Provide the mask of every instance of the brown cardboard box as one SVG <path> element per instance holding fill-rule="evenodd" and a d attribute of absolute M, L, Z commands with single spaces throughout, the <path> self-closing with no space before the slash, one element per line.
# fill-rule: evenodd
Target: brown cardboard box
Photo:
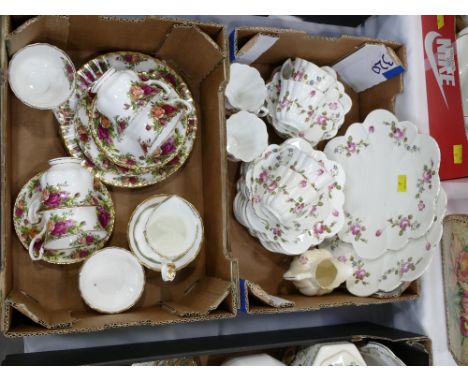
<path fill-rule="evenodd" d="M 16 19 L 4 16 L 2 20 L 1 57 L 2 73 L 1 80 L 1 201 L 2 205 L 0 299 L 2 304 L 1 329 L 8 336 L 35 335 L 95 331 L 113 327 L 163 324 L 235 317 L 237 304 L 237 267 L 227 248 L 226 157 L 225 148 L 223 95 L 226 79 L 226 52 L 223 26 L 152 17 L 135 20 L 86 16 L 61 17 L 47 16 L 30 19 L 20 25 Z M 197 104 L 199 122 L 196 143 L 189 159 L 181 170 L 160 184 L 134 190 L 109 187 L 116 210 L 116 224 L 108 246 L 128 247 L 126 229 L 131 212 L 143 200 L 154 194 L 163 193 L 176 193 L 187 199 L 197 208 L 204 220 L 205 242 L 197 259 L 178 274 L 173 283 L 163 283 L 159 273 L 147 270 L 144 294 L 134 308 L 121 314 L 103 315 L 89 309 L 81 299 L 78 288 L 78 274 L 81 264 L 69 265 L 55 265 L 32 261 L 14 233 L 12 222 L 12 209 L 16 196 L 24 184 L 34 175 L 47 168 L 47 159 L 68 155 L 60 137 L 58 125 L 50 111 L 35 110 L 24 105 L 10 91 L 7 80 L 7 59 L 23 46 L 37 42 L 46 42 L 56 45 L 67 52 L 78 67 L 99 54 L 120 50 L 137 51 L 154 55 L 168 62 L 187 82 Z"/>
<path fill-rule="evenodd" d="M 412 300 L 419 296 L 419 284 L 415 281 L 399 296 L 388 296 L 384 299 L 375 297 L 361 298 L 353 296 L 344 290 L 335 290 L 331 295 L 308 297 L 299 293 L 292 283 L 283 280 L 282 275 L 288 270 L 291 258 L 285 255 L 272 253 L 265 250 L 257 239 L 251 236 L 245 228 L 235 220 L 232 208 L 232 204 L 236 191 L 236 182 L 239 176 L 239 163 L 228 162 L 230 231 L 229 243 L 233 254 L 239 261 L 239 268 L 241 283 L 240 293 L 241 309 L 253 314 L 315 310 L 327 307 L 346 305 L 363 305 Z M 301 31 L 257 28 L 236 28 L 231 40 L 234 47 L 231 56 L 256 57 L 251 64 L 260 71 L 267 82 L 273 70 L 290 57 L 299 57 L 309 60 L 320 66 L 327 65 L 331 66 L 366 43 L 384 43 L 395 51 L 401 62 L 405 63 L 405 51 L 403 46 L 397 43 L 360 37 L 344 36 L 337 38 L 310 36 Z M 374 109 L 381 108 L 393 111 L 395 96 L 403 91 L 403 83 L 400 75 L 357 94 L 347 86 L 346 90 L 353 102 L 352 108 L 346 117 L 345 122 L 338 134 L 343 135 L 349 125 L 355 122 L 363 121 L 368 113 Z M 270 143 L 283 142 L 269 127 Z M 252 53 L 252 49 L 260 49 L 266 45 L 270 47 L 262 53 Z M 325 144 L 320 144 L 319 149 L 323 148 Z M 272 45 L 271 37 L 276 40 Z"/>

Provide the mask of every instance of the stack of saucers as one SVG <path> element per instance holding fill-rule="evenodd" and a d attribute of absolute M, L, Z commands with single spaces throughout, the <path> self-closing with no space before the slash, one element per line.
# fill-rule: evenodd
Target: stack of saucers
<path fill-rule="evenodd" d="M 401 122 L 391 113 L 385 110 L 375 110 L 368 115 L 364 122 L 351 125 L 344 136 L 335 138 L 328 143 L 325 149 L 326 156 L 340 164 L 346 172 L 345 201 L 344 208 L 346 223 L 335 239 L 326 243 L 320 247 L 330 250 L 338 261 L 353 265 L 352 277 L 347 280 L 346 287 L 353 295 L 366 296 L 379 292 L 388 293 L 420 277 L 429 265 L 442 235 L 442 221 L 445 213 L 447 198 L 440 186 L 439 174 L 440 152 L 437 143 L 430 136 L 418 134 L 416 126 L 408 122 Z"/>
<path fill-rule="evenodd" d="M 321 141 L 334 137 L 344 122 L 345 116 L 351 108 L 352 103 L 350 98 L 345 92 L 343 84 L 337 80 L 336 72 L 331 67 L 321 67 L 300 58 L 288 59 L 282 66 L 280 70 L 273 75 L 272 81 L 267 84 L 268 93 L 267 98 L 268 118 L 278 134 L 283 137 L 302 137 L 313 146 Z"/>
<path fill-rule="evenodd" d="M 186 84 L 174 71 L 163 62 L 144 54 L 128 52 L 118 52 L 100 56 L 88 62 L 77 73 L 77 87 L 74 94 L 65 104 L 54 110 L 56 116 L 61 126 L 61 132 L 67 147 L 72 155 L 83 160 L 84 164 L 99 178 L 104 182 L 119 187 L 141 187 L 160 182 L 178 170 L 187 159 L 193 147 L 196 134 L 196 109 L 194 101 Z"/>
<path fill-rule="evenodd" d="M 242 165 L 240 178 L 237 185 L 238 192 L 234 201 L 234 212 L 237 219 L 241 224 L 248 228 L 251 235 L 257 237 L 265 248 L 270 251 L 290 255 L 299 255 L 309 248 L 336 234 L 343 226 L 345 218 L 343 212 L 345 175 L 340 165 L 330 160 L 321 152 L 313 149 L 308 142 L 300 138 L 292 138 L 279 145 L 270 145 L 258 159 Z"/>

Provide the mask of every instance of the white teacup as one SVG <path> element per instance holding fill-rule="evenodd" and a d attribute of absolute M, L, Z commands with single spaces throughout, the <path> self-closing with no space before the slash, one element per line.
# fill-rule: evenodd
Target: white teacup
<path fill-rule="evenodd" d="M 309 85 L 314 87 L 318 90 L 324 92 L 332 86 L 336 81 L 336 74 L 333 69 L 326 67 L 320 67 L 310 62 L 300 58 L 295 58 L 294 60 L 290 59 L 286 60 L 283 64 L 280 72 L 282 80 L 291 80 Z"/>
<path fill-rule="evenodd" d="M 92 92 L 96 94 L 96 107 L 99 112 L 104 115 L 111 121 L 115 123 L 123 121 L 128 122 L 134 117 L 137 110 L 146 105 L 147 102 L 156 95 L 155 88 L 148 85 L 141 81 L 137 73 L 131 70 L 118 70 L 111 68 L 97 80 L 92 87 Z M 155 80 L 150 82 L 160 87 L 166 94 L 170 94 L 170 89 L 164 82 Z"/>
<path fill-rule="evenodd" d="M 230 67 L 230 78 L 225 90 L 226 101 L 226 108 L 229 109 L 249 111 L 260 116 L 265 116 L 267 111 L 264 105 L 267 95 L 267 91 L 265 83 L 258 70 L 245 64 L 233 63 Z"/>
<path fill-rule="evenodd" d="M 16 52 L 10 61 L 9 66 L 9 82 L 12 90 L 19 99 L 28 106 L 39 109 L 52 109 L 57 107 L 63 103 L 71 96 L 75 86 L 75 68 L 71 60 L 66 53 L 54 46 L 42 43 L 28 45 Z"/>
<path fill-rule="evenodd" d="M 79 159 L 70 157 L 51 159 L 49 162 L 50 167 L 47 171 L 43 173 L 40 179 L 40 184 L 42 191 L 41 199 L 36 201 L 30 208 L 28 217 L 32 223 L 37 222 L 40 218 L 40 212 L 51 209 L 88 205 L 94 205 L 93 199 L 94 187 L 94 179 L 91 173 L 81 166 Z"/>
<path fill-rule="evenodd" d="M 266 126 L 264 122 L 254 114 L 244 111 L 240 111 L 230 116 L 226 121 L 227 135 L 227 145 L 228 159 L 235 161 L 251 162 L 256 158 L 261 155 L 268 145 L 268 135 Z"/>
<path fill-rule="evenodd" d="M 42 259 L 45 250 L 49 249 L 56 250 L 93 244 L 90 242 L 86 242 L 86 235 L 89 233 L 95 235 L 95 239 L 98 240 L 105 238 L 107 233 L 102 227 L 99 221 L 97 207 L 95 206 L 76 207 L 47 210 L 42 212 L 42 221 L 43 229 L 32 240 L 29 247 L 29 254 L 33 260 L 38 260 Z M 36 242 L 43 241 L 36 255 L 37 248 Z M 80 243 L 80 239 L 85 235 L 85 241 Z"/>
<path fill-rule="evenodd" d="M 125 144 L 135 156 L 146 155 L 151 156 L 173 134 L 181 119 L 186 115 L 191 112 L 193 108 L 190 103 L 180 98 L 168 98 L 154 97 L 154 99 L 138 112 L 122 134 L 122 141 L 121 145 Z M 138 148 L 142 151 L 135 152 Z"/>

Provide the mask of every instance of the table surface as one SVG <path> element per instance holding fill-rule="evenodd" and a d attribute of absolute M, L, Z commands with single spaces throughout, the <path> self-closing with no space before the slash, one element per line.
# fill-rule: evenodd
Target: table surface
<path fill-rule="evenodd" d="M 187 338 L 193 338 L 225 334 L 246 333 L 258 331 L 309 327 L 365 321 L 418 333 L 424 333 L 432 339 L 434 365 L 456 365 L 448 349 L 444 308 L 441 258 L 438 254 L 422 278 L 421 298 L 415 301 L 374 306 L 346 307 L 328 309 L 312 312 L 254 316 L 240 313 L 236 319 L 186 324 L 178 324 L 159 327 L 139 327 L 108 330 L 100 333 L 36 337 L 28 337 L 24 339 L 24 352 L 33 352 L 79 348 Z M 339 36 L 343 34 L 376 37 L 398 41 L 406 45 L 408 67 L 404 77 L 404 92 L 396 99 L 396 113 L 400 120 L 409 120 L 420 126 L 427 126 L 427 110 L 425 94 L 425 86 L 417 69 L 421 62 L 421 32 L 419 16 L 373 16 L 362 25 L 355 28 L 306 22 L 290 17 L 222 16 L 186 16 L 191 19 L 221 23 L 226 25 L 228 33 L 236 26 L 258 26 L 299 29 L 315 35 Z M 444 182 L 443 186 L 449 197 L 448 213 L 468 213 L 468 202 L 459 198 L 461 194 L 468 195 L 468 181 Z M 5 350 L 9 353 L 18 352 L 18 341 L 9 341 Z M 0 349 L 5 348 L 5 339 L 0 338 Z"/>

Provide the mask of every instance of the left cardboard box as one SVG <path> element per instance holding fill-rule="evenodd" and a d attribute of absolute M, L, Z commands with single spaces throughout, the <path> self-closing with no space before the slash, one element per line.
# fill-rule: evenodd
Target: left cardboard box
<path fill-rule="evenodd" d="M 2 210 L 1 227 L 1 272 L 0 276 L 1 330 L 8 336 L 20 336 L 99 331 L 107 328 L 142 325 L 157 325 L 234 317 L 237 310 L 237 288 L 238 282 L 237 263 L 228 251 L 226 198 L 227 186 L 223 93 L 226 84 L 227 66 L 224 26 L 162 18 L 124 19 L 115 17 L 79 16 L 64 17 L 42 16 L 23 20 L 3 15 L 1 46 L 1 199 Z M 34 175 L 46 169 L 48 159 L 68 155 L 60 135 L 58 125 L 52 112 L 32 109 L 21 103 L 10 90 L 7 79 L 8 59 L 20 48 L 35 42 L 46 42 L 57 46 L 69 54 L 77 68 L 99 54 L 116 51 L 140 52 L 156 56 L 171 65 L 186 81 L 197 104 L 199 121 L 196 142 L 190 157 L 182 168 L 163 182 L 139 189 L 108 187 L 113 199 L 116 211 L 116 220 L 113 234 L 107 245 L 128 248 L 127 226 L 130 215 L 139 203 L 154 194 L 177 194 L 189 200 L 201 214 L 205 228 L 205 242 L 197 259 L 179 273 L 172 283 L 164 283 L 158 273 L 147 269 L 144 294 L 135 307 L 124 313 L 109 315 L 100 314 L 88 308 L 81 299 L 78 287 L 78 276 L 81 265 L 56 265 L 32 261 L 14 233 L 12 219 L 12 211 L 15 199 L 22 186 Z"/>

